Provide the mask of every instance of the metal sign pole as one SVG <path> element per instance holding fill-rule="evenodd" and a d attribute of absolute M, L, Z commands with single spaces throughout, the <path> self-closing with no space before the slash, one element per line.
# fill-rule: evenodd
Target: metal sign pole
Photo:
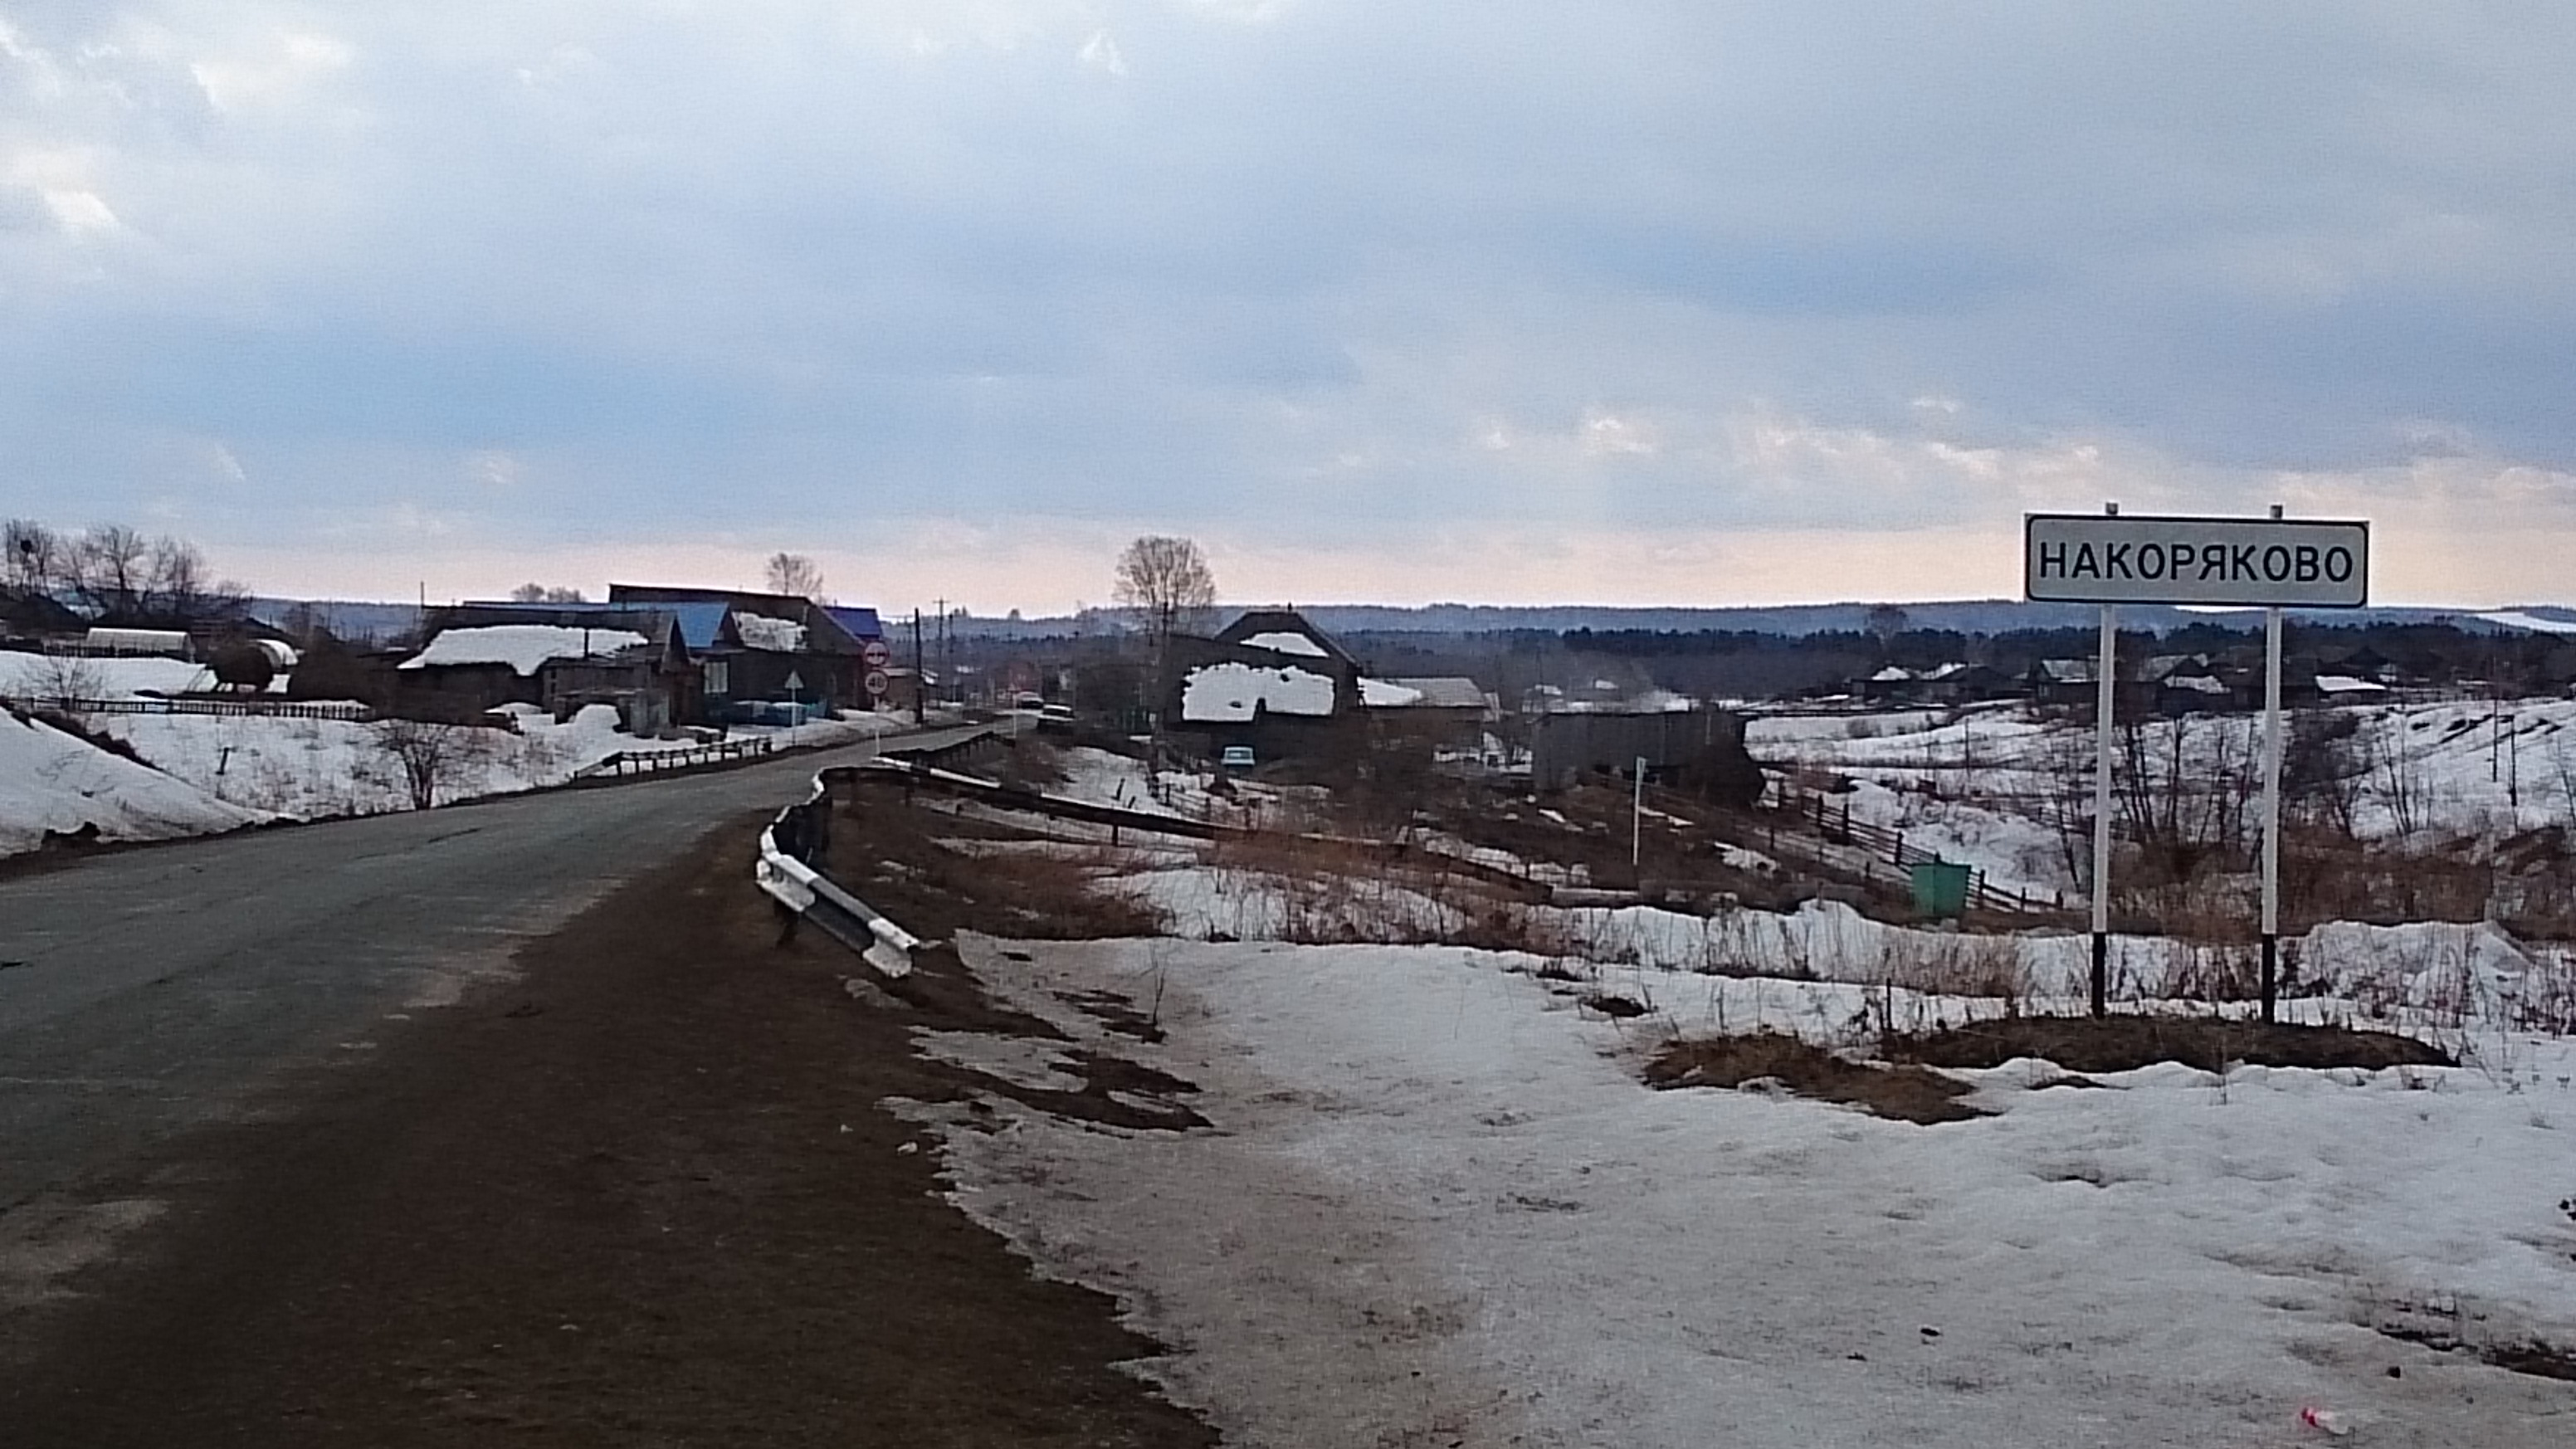
<path fill-rule="evenodd" d="M 2090 1011 L 2097 1018 L 2107 1014 L 2113 732 L 2116 698 L 2116 606 L 2105 602 L 2101 610 L 2100 635 L 2097 666 L 2096 772 L 2092 903 L 2092 967 L 2090 981 Z M 2106 501 L 2105 516 L 2118 516 L 2119 504 Z"/>
<path fill-rule="evenodd" d="M 2282 690 L 2284 630 L 2284 609 L 2276 605 L 2266 608 L 2266 692 L 2264 737 L 2263 816 L 2260 997 L 2264 1023 L 2276 1021 L 2278 986 L 2279 883 L 2281 816 L 2281 776 L 2283 752 Z M 2276 521 L 2284 516 L 2284 507 L 2275 503 L 2269 512 Z"/>

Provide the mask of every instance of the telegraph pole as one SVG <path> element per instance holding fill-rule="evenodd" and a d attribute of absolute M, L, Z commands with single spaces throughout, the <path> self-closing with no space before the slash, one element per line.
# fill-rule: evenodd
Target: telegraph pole
<path fill-rule="evenodd" d="M 924 667 L 921 614 L 916 606 L 912 620 L 912 635 L 915 676 L 915 705 L 916 727 L 925 723 L 926 693 L 927 682 Z"/>

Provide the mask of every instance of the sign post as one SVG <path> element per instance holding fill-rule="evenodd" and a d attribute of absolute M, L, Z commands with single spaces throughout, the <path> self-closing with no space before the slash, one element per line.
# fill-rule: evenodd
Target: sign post
<path fill-rule="evenodd" d="M 2278 987 L 2279 882 L 2281 777 L 2283 751 L 2282 692 L 2284 617 L 2280 605 L 2266 608 L 2266 645 L 2262 855 L 2261 860 L 2262 892 L 2260 931 L 2260 992 L 2262 1019 L 2268 1024 L 2276 1019 Z M 2271 517 L 2282 518 L 2282 505 L 2272 505 Z"/>
<path fill-rule="evenodd" d="M 2091 901 L 2092 956 L 2088 998 L 2091 1015 L 2098 1018 L 2107 1015 L 2109 924 L 2109 883 L 2111 876 L 2112 759 L 2116 705 L 2116 604 L 2106 601 L 2101 605 L 2096 680 L 2096 764 Z M 2112 502 L 2105 504 L 2105 517 L 2117 517 L 2119 504 Z"/>
<path fill-rule="evenodd" d="M 2030 514 L 2025 519 L 2025 597 L 2038 602 L 2096 603 L 2102 607 L 2102 636 L 2097 683 L 2092 1010 L 2097 1017 L 2107 1010 L 2109 831 L 2116 606 L 2120 603 L 2257 606 L 2266 610 L 2266 681 L 2261 914 L 2261 1006 L 2266 1022 L 2276 1019 L 2278 994 L 2279 868 L 2283 608 L 2359 608 L 2367 604 L 2369 524 L 2358 521 L 2290 521 L 2276 504 L 2267 519 L 2121 516 L 2113 503 L 2100 515 Z"/>

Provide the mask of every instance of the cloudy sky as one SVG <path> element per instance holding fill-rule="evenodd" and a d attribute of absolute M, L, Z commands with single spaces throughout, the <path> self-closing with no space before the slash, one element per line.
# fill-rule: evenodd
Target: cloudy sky
<path fill-rule="evenodd" d="M 810 551 L 845 598 L 1039 610 L 1104 599 L 1116 546 L 1141 529 L 1196 535 L 1235 599 L 1703 603 L 2010 594 L 2025 508 L 2258 511 L 2263 505 L 2376 519 L 2382 600 L 2488 604 L 2576 597 L 2576 6 L 2415 0 L 1989 0 L 1988 4 L 1309 0 L 439 0 L 335 6 L 246 0 L 0 1 L 0 512 L 183 532 L 261 589 L 384 597 L 486 595 L 527 577 L 595 587 L 610 577 L 751 583 L 771 549 Z"/>

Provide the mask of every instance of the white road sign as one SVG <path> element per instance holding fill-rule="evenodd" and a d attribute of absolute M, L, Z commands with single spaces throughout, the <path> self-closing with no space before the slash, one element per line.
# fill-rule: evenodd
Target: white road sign
<path fill-rule="evenodd" d="M 890 663 L 891 655 L 888 645 L 881 639 L 873 639 L 865 642 L 862 647 L 862 659 L 867 668 L 874 670 L 884 669 Z"/>
<path fill-rule="evenodd" d="M 2331 608 L 2359 608 L 2367 603 L 2369 527 L 2366 522 L 2079 514 L 2033 514 L 2026 517 L 2025 597 L 2042 602 L 2191 604 Z"/>

